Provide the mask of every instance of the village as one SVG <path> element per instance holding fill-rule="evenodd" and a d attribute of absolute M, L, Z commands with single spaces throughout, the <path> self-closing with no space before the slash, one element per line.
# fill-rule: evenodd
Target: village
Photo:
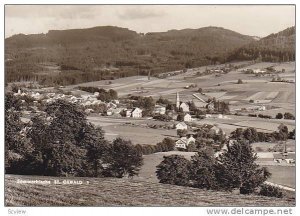
<path fill-rule="evenodd" d="M 9 86 L 15 91 L 14 95 L 21 98 L 22 102 L 28 105 L 22 116 L 23 121 L 29 121 L 32 115 L 41 112 L 43 106 L 58 100 L 63 100 L 80 105 L 88 116 L 89 121 L 105 130 L 107 139 L 112 140 L 118 137 L 129 139 L 135 144 L 148 145 L 154 145 L 167 137 L 175 141 L 175 150 L 182 152 L 195 151 L 200 144 L 196 139 L 198 131 L 205 131 L 212 134 L 205 143 L 210 145 L 215 153 L 223 150 L 227 142 L 231 142 L 230 135 L 237 128 L 253 127 L 259 132 L 269 133 L 277 130 L 281 122 L 286 125 L 290 131 L 294 130 L 295 124 L 293 115 L 294 111 L 286 104 L 278 103 L 280 96 L 287 96 L 285 92 L 280 92 L 283 84 L 277 83 L 278 87 L 273 91 L 272 77 L 279 73 L 284 77 L 293 80 L 294 75 L 293 63 L 287 63 L 280 65 L 264 64 L 264 68 L 273 68 L 272 73 L 268 70 L 268 76 L 256 76 L 266 73 L 268 69 L 250 69 L 260 67 L 261 63 L 252 64 L 248 62 L 242 62 L 234 65 L 219 67 L 205 67 L 185 70 L 185 72 L 176 74 L 163 79 L 152 77 L 137 77 L 114 80 L 112 85 L 102 81 L 76 86 L 65 86 L 29 89 L 23 86 Z M 278 152 L 269 147 L 268 152 L 260 151 L 256 152 L 261 156 L 261 163 L 270 165 L 295 164 L 294 143 L 289 148 Z M 205 83 L 208 77 L 215 77 L 212 83 Z M 275 116 L 280 112 L 285 113 L 281 120 Z M 293 81 L 287 84 L 293 93 Z M 229 80 L 233 76 L 242 78 L 240 79 Z M 262 82 L 267 82 L 266 87 L 261 87 Z M 257 89 L 259 85 L 261 91 L 254 91 L 253 88 Z M 218 83 L 218 79 L 222 79 L 224 83 Z M 220 135 L 225 138 L 218 141 Z M 192 78 L 198 82 L 191 83 Z M 261 145 L 256 148 L 261 150 Z M 273 146 L 279 145 L 275 142 Z M 242 89 L 247 90 L 241 93 Z"/>

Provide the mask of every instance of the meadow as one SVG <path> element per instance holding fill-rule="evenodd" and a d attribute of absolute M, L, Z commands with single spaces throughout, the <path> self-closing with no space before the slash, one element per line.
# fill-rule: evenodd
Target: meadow
<path fill-rule="evenodd" d="M 46 177 L 5 175 L 5 206 L 175 206 L 196 206 L 200 207 L 209 206 L 218 206 L 216 207 L 226 206 L 295 206 L 295 199 L 282 199 L 252 195 L 241 195 L 233 193 L 205 190 L 194 188 L 163 184 L 156 183 L 124 178 L 120 179 L 102 178 L 76 178 L 77 181 L 83 181 L 82 185 L 72 184 L 53 184 L 54 180 L 58 180 L 61 182 L 64 180 L 75 180 L 75 178 Z M 52 183 L 48 185 L 30 184 L 21 184 L 17 183 L 17 179 L 26 180 L 48 180 Z"/>

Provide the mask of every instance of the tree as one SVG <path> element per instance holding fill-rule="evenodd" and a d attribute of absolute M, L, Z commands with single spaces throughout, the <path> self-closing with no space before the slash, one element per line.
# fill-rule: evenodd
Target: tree
<path fill-rule="evenodd" d="M 295 120 L 295 119 L 294 115 L 288 112 L 284 113 L 284 119 L 288 119 Z"/>
<path fill-rule="evenodd" d="M 164 138 L 161 143 L 162 143 L 165 149 L 165 151 L 170 151 L 174 150 L 175 146 L 175 141 L 173 139 L 166 137 L 168 138 Z"/>
<path fill-rule="evenodd" d="M 277 113 L 276 118 L 277 119 L 282 119 L 283 118 L 283 114 L 281 113 Z"/>
<path fill-rule="evenodd" d="M 104 138 L 104 132 L 101 127 L 95 128 L 93 124 L 88 124 L 84 131 L 83 130 L 84 135 L 84 139 L 81 141 L 83 145 L 87 150 L 86 154 L 87 162 L 87 166 L 91 166 L 88 170 L 91 172 L 86 174 L 94 177 L 98 177 L 103 175 L 104 168 L 103 165 L 104 158 L 106 155 L 108 147 L 108 143 Z"/>
<path fill-rule="evenodd" d="M 294 139 L 295 141 L 295 129 L 294 129 L 290 132 L 289 133 L 289 139 Z"/>
<path fill-rule="evenodd" d="M 216 177 L 218 182 L 218 186 L 226 190 L 231 190 L 235 188 L 239 189 L 241 194 L 248 194 L 254 192 L 255 188 L 259 186 L 271 175 L 267 168 L 261 168 L 254 162 L 257 160 L 257 156 L 254 152 L 251 145 L 242 141 L 238 141 L 240 142 L 235 142 L 231 145 L 227 144 L 227 151 L 219 156 L 217 159 L 216 172 Z"/>
<path fill-rule="evenodd" d="M 87 171 L 86 167 L 86 155 L 88 147 L 91 143 L 88 142 L 89 138 L 93 143 L 95 139 L 92 140 L 89 134 L 94 128 L 89 124 L 87 123 L 86 116 L 82 109 L 76 105 L 63 100 L 59 100 L 46 106 L 46 115 L 39 115 L 32 118 L 32 126 L 28 132 L 28 136 L 34 148 L 33 155 L 40 160 L 33 161 L 38 168 L 40 166 L 35 163 L 40 163 L 42 175 L 63 176 L 73 175 L 76 176 L 85 176 Z M 99 139 L 103 139 L 102 135 Z"/>
<path fill-rule="evenodd" d="M 177 130 L 177 134 L 179 137 L 183 137 L 186 136 L 187 132 L 187 130 L 185 129 L 182 130 L 180 129 Z"/>
<path fill-rule="evenodd" d="M 193 156 L 192 156 L 191 160 L 190 173 L 190 179 L 192 182 L 193 187 L 211 189 L 215 189 L 217 186 L 217 182 L 215 174 L 215 162 L 213 156 L 209 155 L 206 151 L 199 151 L 198 153 Z"/>
<path fill-rule="evenodd" d="M 137 150 L 133 144 L 128 140 L 123 140 L 122 138 L 118 138 L 113 141 L 113 143 L 108 146 L 108 151 L 107 155 L 104 160 L 105 163 L 107 167 L 106 170 L 107 175 L 113 176 L 114 177 L 121 178 L 127 175 L 129 176 L 127 177 L 133 177 L 134 175 L 138 175 L 138 172 L 143 163 L 143 158 L 141 152 Z"/>
<path fill-rule="evenodd" d="M 177 121 L 184 121 L 184 116 L 185 114 L 180 112 L 177 116 Z"/>
<path fill-rule="evenodd" d="M 8 173 L 12 173 L 16 172 L 19 168 L 16 164 L 27 154 L 31 151 L 31 146 L 27 139 L 25 135 L 26 125 L 21 120 L 19 111 L 21 110 L 21 103 L 19 99 L 11 93 L 7 93 L 5 96 L 5 171 Z"/>
<path fill-rule="evenodd" d="M 278 127 L 278 131 L 280 138 L 278 139 L 283 140 L 287 140 L 289 136 L 289 132 L 287 126 L 281 123 Z"/>
<path fill-rule="evenodd" d="M 194 142 L 190 142 L 187 147 L 187 151 L 189 152 L 193 152 L 197 151 L 197 150 L 196 146 Z"/>
<path fill-rule="evenodd" d="M 240 79 L 238 79 L 237 84 L 243 84 L 243 81 Z"/>
<path fill-rule="evenodd" d="M 188 185 L 189 181 L 189 169 L 190 161 L 180 155 L 172 155 L 168 156 L 164 156 L 163 160 L 157 167 L 156 175 L 159 180 L 160 183 L 177 185 L 186 186 Z"/>

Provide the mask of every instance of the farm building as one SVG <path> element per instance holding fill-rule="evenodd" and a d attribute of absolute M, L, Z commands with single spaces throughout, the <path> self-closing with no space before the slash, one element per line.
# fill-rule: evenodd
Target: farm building
<path fill-rule="evenodd" d="M 181 103 L 179 107 L 181 108 L 183 112 L 189 112 L 189 105 L 183 102 L 184 103 Z"/>
<path fill-rule="evenodd" d="M 184 137 L 183 137 L 176 141 L 175 146 L 177 148 L 181 148 L 186 149 L 189 144 L 194 143 L 195 143 L 195 138 L 192 136 L 188 137 L 190 138 Z"/>
<path fill-rule="evenodd" d="M 108 109 L 106 113 L 108 116 L 112 116 L 112 115 L 120 117 L 118 116 L 121 116 L 120 113 L 123 109 L 124 111 L 124 108 L 112 108 Z"/>
<path fill-rule="evenodd" d="M 278 163 L 282 163 L 285 162 L 289 164 L 294 164 L 296 159 L 296 158 L 295 152 L 277 152 L 273 153 L 273 158 L 274 162 Z"/>
<path fill-rule="evenodd" d="M 187 130 L 187 125 L 183 122 L 181 122 L 176 125 L 176 130 Z"/>
<path fill-rule="evenodd" d="M 193 120 L 192 119 L 191 115 L 187 113 L 187 114 L 184 115 L 184 120 L 185 122 L 189 122 Z"/>
<path fill-rule="evenodd" d="M 126 117 L 141 118 L 142 116 L 142 109 L 138 108 L 134 108 L 134 109 L 127 110 L 126 113 Z"/>
<path fill-rule="evenodd" d="M 164 106 L 159 105 L 155 105 L 154 109 L 154 113 L 157 114 L 159 114 L 164 115 L 166 112 L 166 107 Z"/>

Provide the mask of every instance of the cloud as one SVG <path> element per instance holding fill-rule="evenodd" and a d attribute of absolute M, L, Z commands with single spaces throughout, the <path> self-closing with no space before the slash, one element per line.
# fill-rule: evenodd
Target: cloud
<path fill-rule="evenodd" d="M 9 5 L 5 7 L 5 16 L 8 18 L 51 18 L 60 19 L 58 18 L 67 19 L 81 18 L 85 19 L 92 18 L 95 16 L 95 10 L 96 9 L 91 6 L 84 6 L 78 7 L 74 5 L 21 5 L 17 5 L 11 6 Z M 99 13 L 99 8 L 97 8 Z"/>
<path fill-rule="evenodd" d="M 129 20 L 144 19 L 152 18 L 161 17 L 165 16 L 167 14 L 166 12 L 161 10 L 157 10 L 153 8 L 152 9 L 140 8 L 134 7 L 136 8 L 129 8 L 118 14 L 118 17 L 121 19 Z"/>

